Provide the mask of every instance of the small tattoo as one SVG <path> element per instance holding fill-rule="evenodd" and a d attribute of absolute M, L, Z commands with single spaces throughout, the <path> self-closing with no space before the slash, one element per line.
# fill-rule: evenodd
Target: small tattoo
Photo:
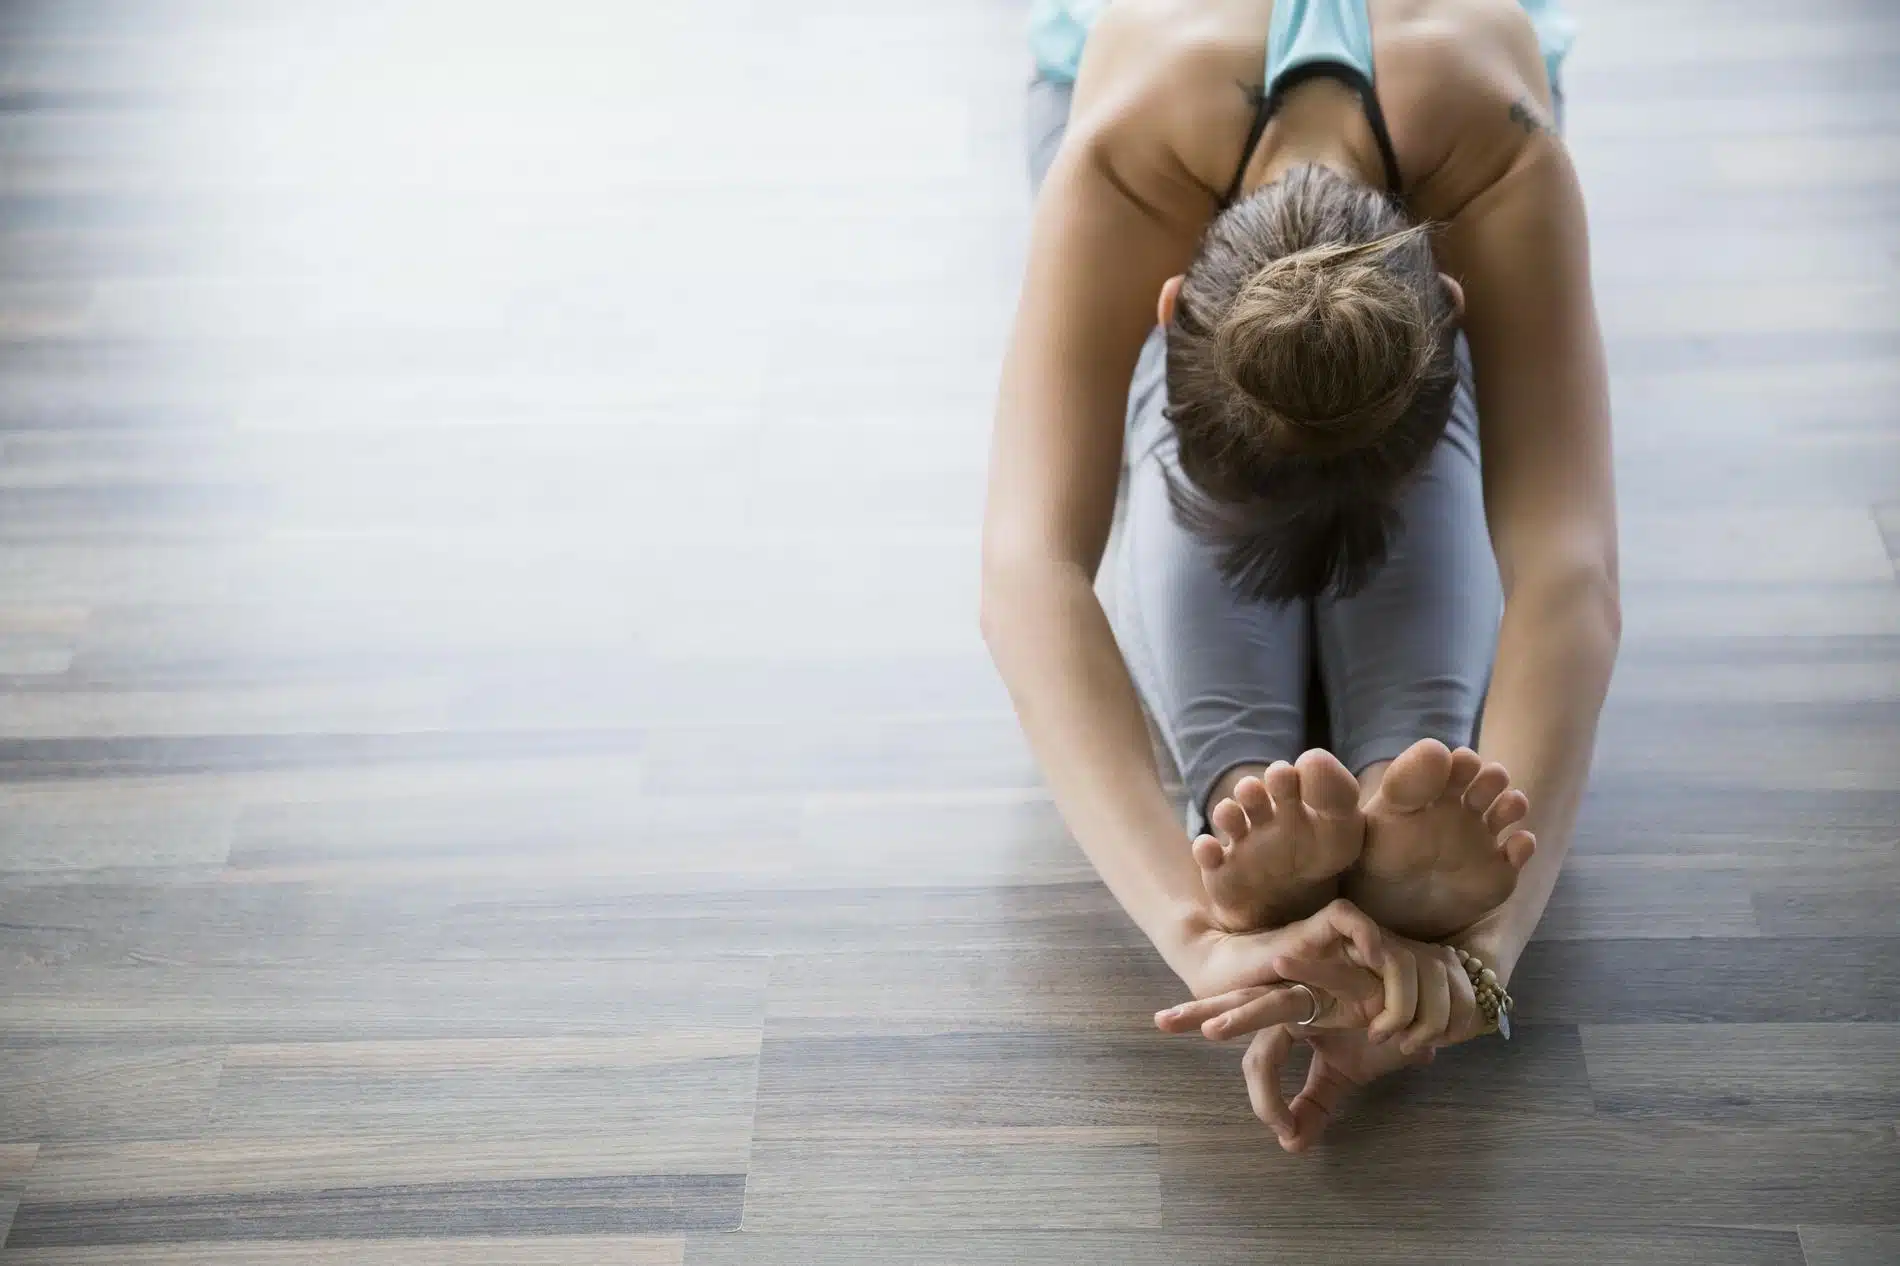
<path fill-rule="evenodd" d="M 1543 120 L 1540 114 L 1528 99 L 1520 99 L 1509 107 L 1509 118 L 1528 134 L 1554 135 L 1553 131 Z"/>

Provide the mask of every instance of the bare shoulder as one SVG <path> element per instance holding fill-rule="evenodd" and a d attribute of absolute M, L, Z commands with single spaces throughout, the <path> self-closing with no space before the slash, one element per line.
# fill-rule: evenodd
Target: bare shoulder
<path fill-rule="evenodd" d="M 1240 159 L 1262 82 L 1269 0 L 1118 0 L 1104 11 L 1090 35 L 1075 89 L 1067 143 L 1087 148 L 1133 199 L 1198 231 L 1212 213 Z"/>
<path fill-rule="evenodd" d="M 1523 163 L 1557 144 L 1552 102 L 1536 31 L 1518 0 L 1387 0 L 1377 53 L 1380 90 L 1400 152 L 1412 174 L 1411 198 L 1417 213 L 1434 220 L 1450 220 Z"/>

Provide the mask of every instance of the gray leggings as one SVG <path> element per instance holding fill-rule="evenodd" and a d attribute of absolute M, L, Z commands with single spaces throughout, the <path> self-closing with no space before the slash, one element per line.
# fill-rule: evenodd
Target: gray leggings
<path fill-rule="evenodd" d="M 1106 561 L 1113 629 L 1133 680 L 1183 779 L 1189 797 L 1188 830 L 1204 830 L 1206 802 L 1222 775 L 1239 765 L 1294 759 L 1306 744 L 1308 682 L 1316 667 L 1332 749 L 1355 774 L 1428 736 L 1454 746 L 1473 741 L 1503 602 L 1483 509 L 1476 413 L 1467 351 L 1460 336 L 1461 380 L 1446 433 L 1400 502 L 1401 525 L 1388 558 L 1367 587 L 1352 596 L 1271 605 L 1246 598 L 1221 578 L 1214 551 L 1177 524 L 1168 498 L 1166 473 L 1176 470 L 1175 436 L 1165 417 L 1165 338 L 1158 327 L 1145 343 L 1131 384 L 1126 421 L 1126 483 L 1117 548 Z M 1031 85 L 1029 127 L 1032 187 L 1039 188 L 1067 122 L 1069 86 L 1040 80 Z"/>

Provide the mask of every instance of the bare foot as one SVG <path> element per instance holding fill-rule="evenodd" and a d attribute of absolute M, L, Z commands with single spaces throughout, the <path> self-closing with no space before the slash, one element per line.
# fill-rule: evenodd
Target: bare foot
<path fill-rule="evenodd" d="M 1533 834 L 1519 826 L 1529 810 L 1523 791 L 1509 788 L 1509 775 L 1499 763 L 1485 763 L 1467 747 L 1453 752 L 1435 740 L 1422 740 L 1394 759 L 1365 808 L 1366 836 L 1358 867 L 1345 881 L 1343 894 L 1379 924 L 1408 937 L 1436 942 L 1461 930 L 1508 899 L 1535 845 Z"/>
<path fill-rule="evenodd" d="M 1215 834 L 1199 836 L 1192 849 L 1217 916 L 1230 931 L 1246 931 L 1280 926 L 1313 913 L 1335 895 L 1335 878 L 1360 856 L 1365 821 L 1358 808 L 1358 783 L 1332 754 L 1317 749 L 1304 753 L 1295 764 L 1276 762 L 1261 777 L 1243 776 L 1208 815 Z"/>

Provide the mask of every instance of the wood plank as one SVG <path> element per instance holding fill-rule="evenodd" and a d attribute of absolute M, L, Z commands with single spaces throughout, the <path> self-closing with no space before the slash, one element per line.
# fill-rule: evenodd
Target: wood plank
<path fill-rule="evenodd" d="M 212 877 L 190 881 L 131 883 L 98 879 L 0 887 L 0 922 L 8 931 L 0 943 L 0 966 L 28 968 L 62 966 L 229 966 L 316 965 L 425 958 L 440 944 L 445 899 L 407 887 L 384 890 L 318 892 L 305 885 L 236 885 Z"/>
<path fill-rule="evenodd" d="M 744 957 L 702 960 L 624 960 L 607 974 L 564 962 L 432 963 L 393 968 L 354 964 L 333 967 L 182 967 L 14 969 L 0 1004 L 0 1039 L 202 1043 L 624 1036 L 667 1023 L 757 1029 L 763 1009 L 764 959 Z"/>
<path fill-rule="evenodd" d="M 264 771 L 449 760 L 470 762 L 539 756 L 613 753 L 634 756 L 647 744 L 645 730 L 605 729 L 463 732 L 423 729 L 410 731 L 331 734 L 227 734 L 196 736 L 135 736 L 63 739 L 53 738 L 0 739 L 0 776 L 9 781 L 160 776 L 194 773 Z"/>
<path fill-rule="evenodd" d="M 55 676 L 66 671 L 70 665 L 90 617 L 89 609 L 75 605 L 0 605 L 0 678 Z"/>
<path fill-rule="evenodd" d="M 6 1244 L 10 1231 L 10 1227 L 26 1182 L 37 1156 L 39 1144 L 0 1144 L 0 1247 Z"/>
<path fill-rule="evenodd" d="M 924 1130 L 910 1134 L 830 1132 L 759 1143 L 754 1150 L 746 1192 L 745 1227 L 761 1232 L 918 1231 L 947 1227 L 970 1229 L 1083 1230 L 1159 1228 L 1163 1218 L 1154 1129 Z"/>
<path fill-rule="evenodd" d="M 1694 883 L 1658 883 L 1660 868 L 1613 868 L 1591 867 L 1592 858 L 1583 855 L 1568 862 L 1535 933 L 1538 940 L 1643 938 L 1665 929 L 1671 937 L 1736 937 L 1757 935 L 1758 929 L 1749 875 L 1741 869 L 1699 871 Z"/>
<path fill-rule="evenodd" d="M 898 1260 L 910 1266 L 1092 1266 L 1107 1261 L 1180 1259 L 1206 1266 L 1247 1266 L 1280 1261 L 1329 1266 L 1461 1266 L 1471 1260 L 1471 1244 L 1448 1242 L 1455 1237 L 1398 1226 L 1370 1229 L 1346 1226 L 1318 1230 L 1307 1228 L 1276 1229 L 1270 1236 L 1214 1235 L 1175 1231 L 954 1233 L 780 1235 L 753 1232 L 691 1239 L 687 1251 L 688 1266 L 775 1266 L 793 1261 L 811 1266 L 878 1266 Z M 1506 1261 L 1534 1261 L 1552 1266 L 1601 1266 L 1605 1261 L 1645 1266 L 1802 1266 L 1801 1245 L 1791 1231 L 1781 1230 L 1669 1228 L 1638 1234 L 1614 1232 L 1557 1232 L 1534 1229 L 1487 1231 L 1487 1251 Z"/>
<path fill-rule="evenodd" d="M 1766 933 L 1782 936 L 1883 935 L 1894 926 L 1892 895 L 1900 885 L 1900 841 L 1853 850 L 1838 849 L 1801 859 L 1755 879 L 1754 905 L 1758 922 Z"/>
<path fill-rule="evenodd" d="M 620 1136 L 437 1142 L 395 1137 L 359 1137 L 325 1142 L 302 1138 L 78 1146 L 43 1150 L 10 1232 L 9 1250 L 211 1240 L 312 1240 L 553 1235 L 650 1236 L 737 1228 L 745 1180 L 739 1170 L 709 1171 L 646 1154 L 639 1141 Z"/>
<path fill-rule="evenodd" d="M 1890 561 L 1900 565 L 1900 502 L 1884 502 L 1873 507 L 1873 516 Z"/>
<path fill-rule="evenodd" d="M 1900 791 L 1861 786 L 1785 787 L 1772 780 L 1692 780 L 1632 770 L 1607 772 L 1592 778 L 1578 824 L 1579 849 L 1625 857 L 1668 857 L 1690 852 L 1763 860 L 1803 860 L 1890 850 L 1896 841 L 1895 823 L 1900 821 Z"/>
<path fill-rule="evenodd" d="M 793 876 L 802 886 L 774 886 L 783 859 L 739 875 L 675 874 L 657 863 L 649 875 L 627 875 L 634 846 L 615 854 L 606 844 L 585 858 L 553 856 L 537 869 L 526 836 L 521 851 L 470 879 L 476 861 L 444 856 L 421 868 L 397 864 L 336 866 L 337 883 L 230 882 L 228 878 L 166 883 L 47 882 L 0 889 L 0 964 L 24 966 L 78 965 L 315 966 L 345 963 L 486 959 L 596 961 L 645 956 L 905 950 L 988 951 L 1017 947 L 1049 953 L 1141 948 L 1147 941 L 1099 883 L 1013 887 L 803 888 L 814 876 Z M 353 881 L 351 870 L 372 872 L 377 881 Z"/>
<path fill-rule="evenodd" d="M 1733 1122 L 1863 1121 L 1871 1117 L 1900 1117 L 1900 1068 L 1892 1056 L 1900 1046 L 1900 1026 L 1872 1023 L 1841 1025 L 1590 1025 L 1582 1030 L 1583 1049 L 1598 1109 L 1621 1116 Z"/>
<path fill-rule="evenodd" d="M 1240 1062 L 1245 1043 L 1220 1044 L 1135 1030 L 1120 1034 L 1063 1031 L 1057 1018 L 1045 1027 L 1024 1032 L 952 1033 L 895 1037 L 875 1035 L 782 1038 L 771 1032 L 764 1047 L 758 1094 L 757 1138 L 794 1140 L 835 1128 L 887 1132 L 892 1138 L 957 1127 L 1024 1128 L 1224 1125 L 1251 1117 Z M 1501 1043 L 1477 1043 L 1442 1053 L 1429 1075 L 1395 1077 L 1387 1089 L 1405 1101 L 1451 1108 L 1478 1108 L 1506 1098 L 1528 1115 L 1589 1115 L 1593 1110 L 1590 1085 L 1575 1030 L 1525 1025 L 1508 1049 Z"/>
<path fill-rule="evenodd" d="M 0 785 L 0 873 L 57 874 L 165 869 L 197 869 L 220 866 L 227 860 L 236 813 L 235 800 L 221 794 L 174 787 L 128 787 L 114 788 Z"/>
<path fill-rule="evenodd" d="M 1825 1124 L 1739 1127 L 1603 1117 L 1554 1120 L 1523 1119 L 1508 1112 L 1409 1108 L 1380 1101 L 1377 1112 L 1357 1112 L 1330 1130 L 1324 1158 L 1288 1156 L 1261 1127 L 1162 1131 L 1163 1204 L 1169 1225 L 1192 1228 L 1298 1226 L 1377 1227 L 1388 1201 L 1402 1204 L 1416 1228 L 1440 1227 L 1449 1232 L 1478 1222 L 1502 1230 L 1619 1230 L 1680 1227 L 1685 1208 L 1702 1224 L 1765 1226 L 1851 1220 L 1883 1206 L 1900 1175 L 1900 1148 L 1888 1126 Z"/>
<path fill-rule="evenodd" d="M 1900 1256 L 1900 1225 L 1870 1226 L 1819 1226 L 1803 1225 L 1798 1230 L 1807 1266 L 1884 1266 Z"/>
<path fill-rule="evenodd" d="M 0 1045 L 0 1137 L 52 1143 L 193 1137 L 204 1126 L 225 1056 L 218 1047 L 74 1046 L 25 1047 Z"/>
<path fill-rule="evenodd" d="M 218 1242 L 142 1243 L 135 1249 L 138 1266 L 457 1266 L 475 1259 L 492 1266 L 683 1266 L 685 1243 L 680 1239 L 598 1235 L 573 1236 L 537 1235 L 524 1237 L 361 1239 L 296 1242 Z M 25 1266 L 119 1266 L 129 1260 L 127 1245 L 7 1250 L 7 1261 Z"/>
<path fill-rule="evenodd" d="M 1183 999 L 1182 986 L 1150 948 L 1133 948 L 1075 958 L 1059 952 L 1033 955 L 944 952 L 899 956 L 889 952 L 782 956 L 774 960 L 767 997 L 767 1023 L 773 1038 L 859 1034 L 870 1016 L 883 1035 L 1006 1032 L 1036 1030 L 1121 1035 L 1152 1031 L 1154 1011 Z"/>
<path fill-rule="evenodd" d="M 355 881 L 387 876 L 517 877 L 524 883 L 575 876 L 616 877 L 619 891 L 690 891 L 762 888 L 782 890 L 964 887 L 982 884 L 1080 884 L 1094 881 L 1093 872 L 1066 833 L 1045 794 L 1036 790 L 916 791 L 822 795 L 747 792 L 719 797 L 715 812 L 704 796 L 651 794 L 610 770 L 605 777 L 571 780 L 551 810 L 547 792 L 497 793 L 474 777 L 438 795 L 261 805 L 245 812 L 237 827 L 230 863 L 257 880 L 332 879 Z"/>
<path fill-rule="evenodd" d="M 203 1127 L 206 1139 L 297 1137 L 315 1139 L 383 1134 L 468 1141 L 614 1133 L 629 1141 L 622 1159 L 641 1159 L 651 1172 L 743 1172 L 751 1133 L 760 1036 L 756 1029 L 656 1026 L 636 1037 L 394 1041 L 243 1045 L 232 1049 Z"/>
<path fill-rule="evenodd" d="M 1510 984 L 1525 1023 L 1600 1025 L 1663 1023 L 1767 1024 L 1796 1023 L 1900 1022 L 1900 937 L 1787 939 L 1743 938 L 1535 941 L 1521 960 Z"/>

